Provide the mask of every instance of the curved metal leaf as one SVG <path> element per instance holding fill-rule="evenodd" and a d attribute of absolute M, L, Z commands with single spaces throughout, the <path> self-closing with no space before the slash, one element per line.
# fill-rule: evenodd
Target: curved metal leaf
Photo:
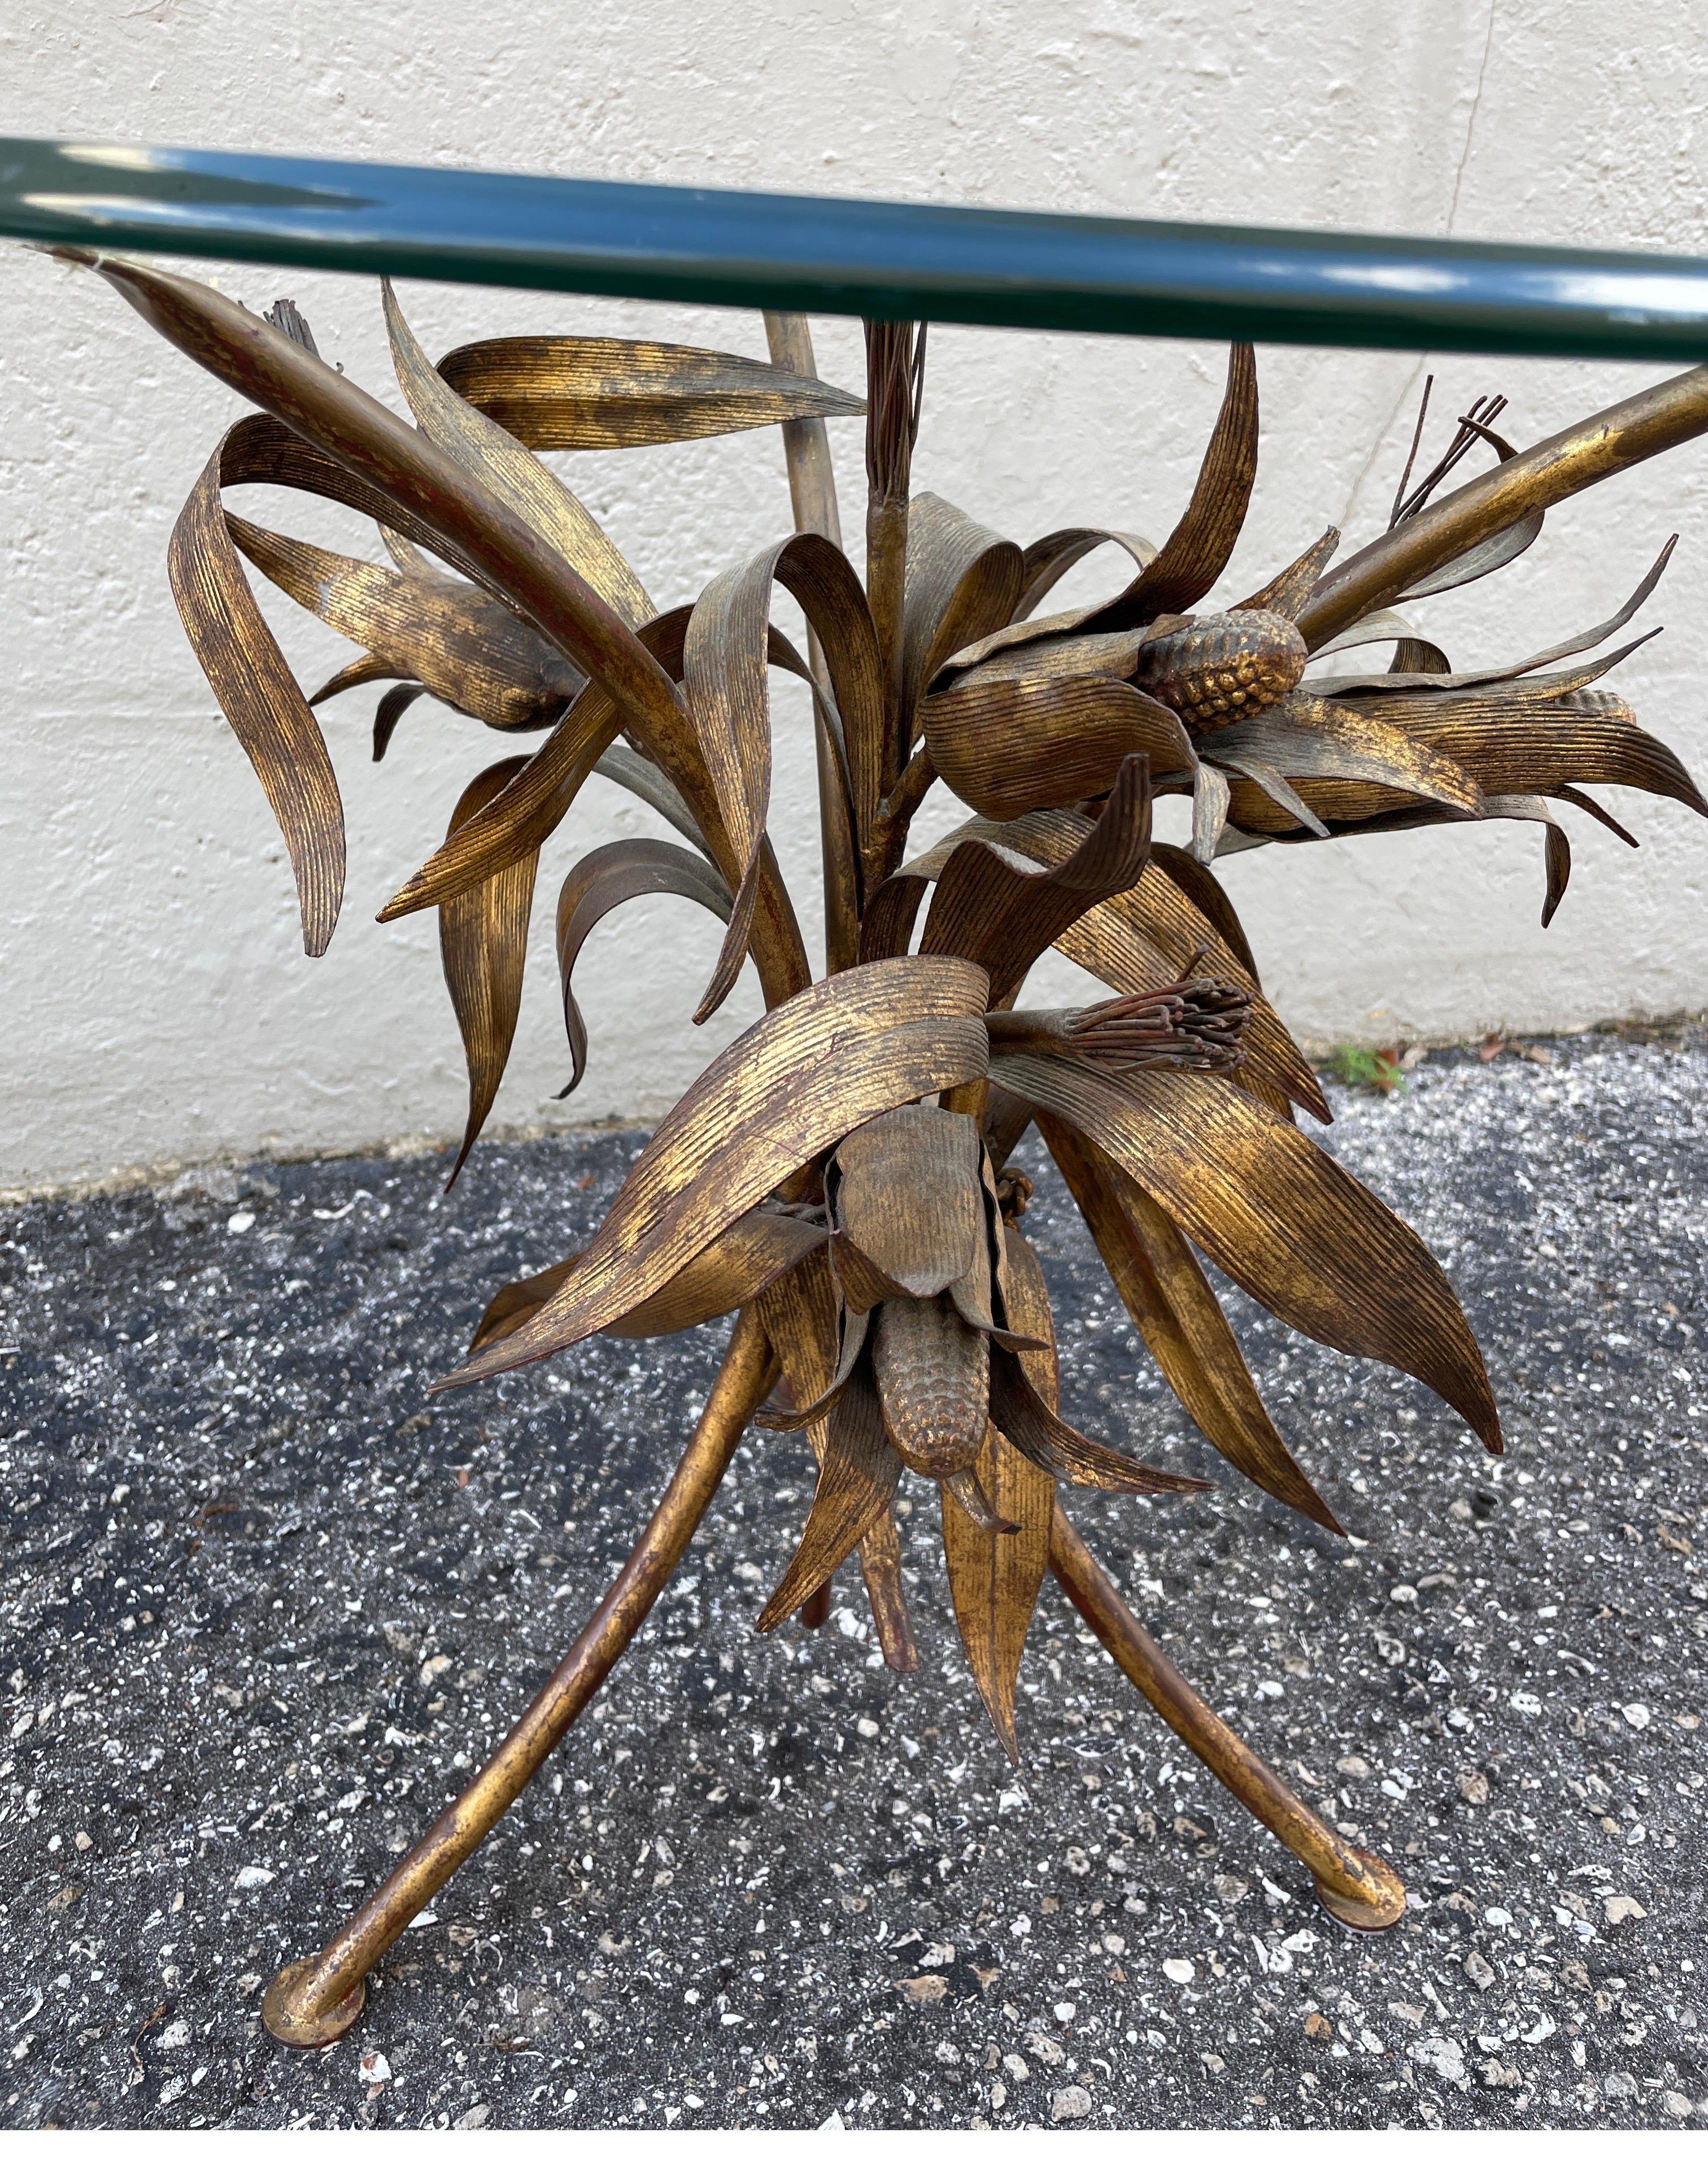
<path fill-rule="evenodd" d="M 1430 750 L 1454 762 L 1477 781 L 1485 795 L 1551 794 L 1578 783 L 1623 785 L 1674 799 L 1707 817 L 1708 805 L 1674 752 L 1636 726 L 1628 705 L 1612 693 L 1583 690 L 1560 699 L 1530 701 L 1514 693 L 1357 700 L 1358 712 L 1377 721 L 1398 726 Z"/>
<path fill-rule="evenodd" d="M 1235 1468 L 1276 1498 L 1340 1535 L 1341 1526 L 1295 1461 L 1269 1415 L 1216 1297 L 1178 1226 L 1135 1181 L 1068 1124 L 1047 1113 L 1039 1116 L 1039 1131 L 1074 1196 L 1119 1294 L 1160 1367 L 1193 1423 Z"/>
<path fill-rule="evenodd" d="M 167 560 L 174 599 L 199 665 L 260 781 L 284 838 L 296 884 L 305 951 L 311 957 L 325 953 L 340 908 L 346 870 L 343 804 L 321 730 L 257 605 L 231 541 L 219 495 L 223 450 L 217 450 L 202 472 L 174 527 Z"/>
<path fill-rule="evenodd" d="M 1256 471 L 1259 431 L 1259 404 L 1254 351 L 1248 343 L 1231 347 L 1226 390 L 1188 506 L 1158 554 L 1120 596 L 1084 619 L 1086 629 L 1135 627 L 1165 613 L 1185 611 L 1204 597 L 1224 571 L 1244 522 Z"/>
<path fill-rule="evenodd" d="M 604 1328 L 611 1338 L 646 1339 L 675 1333 L 715 1319 L 763 1294 L 814 1251 L 823 1251 L 827 1236 L 822 1225 L 760 1207 L 736 1222 L 646 1302 Z M 566 1282 L 583 1253 L 577 1252 L 538 1273 L 506 1284 L 493 1296 L 470 1344 L 471 1354 L 520 1332 Z"/>
<path fill-rule="evenodd" d="M 1006 1752 L 1018 1763 L 1014 1701 L 1018 1670 L 1048 1560 L 1050 1529 L 1055 1494 L 1055 1478 L 992 1427 L 973 1472 L 989 1510 L 1006 1528 L 991 1532 L 946 1492 L 942 1494 L 942 1522 L 945 1558 L 956 1617 L 977 1687 Z M 1011 1328 L 1044 1344 L 1022 1360 L 1041 1397 L 1053 1410 L 1059 1406 L 1059 1372 L 1053 1318 L 1042 1270 L 1029 1243 L 1017 1230 L 1006 1234 L 1005 1292 Z"/>
<path fill-rule="evenodd" d="M 983 1019 L 989 980 L 971 964 L 902 960 L 866 965 L 825 980 L 777 1007 L 740 1035 L 676 1103 L 625 1179 L 608 1216 L 570 1279 L 521 1338 L 496 1344 L 442 1383 L 455 1386 L 513 1367 L 586 1338 L 642 1303 L 712 1240 L 801 1166 L 879 1112 L 984 1075 L 989 1055 Z"/>
<path fill-rule="evenodd" d="M 1015 621 L 1023 621 L 1054 587 L 1077 563 L 1104 544 L 1114 544 L 1127 552 L 1141 571 L 1156 557 L 1157 549 L 1149 540 L 1130 532 L 1076 526 L 1050 533 L 1026 547 L 1022 555 L 1022 588 L 1013 609 Z"/>
<path fill-rule="evenodd" d="M 372 762 L 383 762 L 401 716 L 417 698 L 427 693 L 421 684 L 405 683 L 388 690 L 380 699 L 376 708 L 372 726 Z"/>
<path fill-rule="evenodd" d="M 683 645 L 684 687 L 698 744 L 730 849 L 726 872 L 735 891 L 735 907 L 719 958 L 694 1018 L 702 1022 L 728 997 L 747 950 L 766 825 L 771 775 L 771 738 L 767 665 L 774 647 L 769 617 L 772 584 L 780 581 L 794 594 L 824 647 L 842 729 L 850 748 L 882 743 L 883 693 L 876 638 L 857 580 L 841 551 L 823 537 L 798 533 L 714 579 L 692 609 Z"/>
<path fill-rule="evenodd" d="M 1324 1344 L 1393 1365 L 1434 1388 L 1497 1453 L 1501 1433 L 1482 1357 L 1442 1270 L 1413 1231 L 1299 1131 L 1220 1079 L 1158 1073 L 1132 1078 L 1120 1087 L 1070 1061 L 1039 1055 L 993 1057 L 992 1072 L 1011 1091 L 1070 1123 L 1132 1178 L 1231 1277 L 1279 1317 Z"/>
<path fill-rule="evenodd" d="M 1338 548 L 1341 533 L 1332 525 L 1303 554 L 1260 588 L 1228 610 L 1237 612 L 1254 610 L 1270 611 L 1293 621 L 1309 597 L 1311 590 Z"/>
<path fill-rule="evenodd" d="M 405 319 L 388 278 L 381 282 L 385 314 L 397 380 L 423 433 L 445 452 L 472 470 L 578 572 L 634 628 L 655 618 L 657 611 L 635 571 L 595 519 L 565 484 L 512 434 L 463 398 L 433 367 Z"/>
<path fill-rule="evenodd" d="M 1679 540 L 1676 533 L 1669 538 L 1634 593 L 1613 615 L 1592 627 L 1553 644 L 1508 666 L 1455 674 L 1448 670 L 1392 671 L 1385 675 L 1339 677 L 1307 686 L 1318 694 L 1336 695 L 1356 690 L 1376 695 L 1403 694 L 1408 690 L 1469 690 L 1517 682 L 1564 659 L 1590 650 L 1623 628 L 1656 589 Z M 1363 629 L 1393 625 L 1402 638 L 1416 636 L 1402 616 L 1384 613 L 1373 616 L 1314 655 L 1321 657 L 1336 649 L 1347 648 Z M 1566 680 L 1530 683 L 1512 693 L 1530 696 L 1556 696 L 1581 684 L 1577 669 Z M 1635 647 L 1628 647 L 1595 664 L 1587 676 L 1592 680 L 1608 671 Z"/>
<path fill-rule="evenodd" d="M 839 1304 L 824 1254 L 807 1256 L 788 1275 L 765 1289 L 757 1301 L 761 1322 L 784 1370 L 791 1405 L 796 1412 L 813 1411 L 839 1377 L 843 1343 L 839 1342 Z M 860 1541 L 862 1567 L 876 1632 L 888 1667 L 897 1673 L 915 1670 L 920 1664 L 901 1576 L 900 1549 L 893 1513 L 887 1507 Z M 815 1416 L 806 1424 L 808 1438 L 822 1466 L 828 1444 L 829 1414 Z"/>
<path fill-rule="evenodd" d="M 909 735 L 918 702 L 939 666 L 952 654 L 1008 622 L 1014 612 L 1022 579 L 1022 561 L 1020 548 L 933 493 L 916 494 L 910 500 L 905 589 L 901 698 L 903 731 Z"/>
<path fill-rule="evenodd" d="M 1198 759 L 1175 714 L 1129 684 L 1102 674 L 1068 677 L 1006 678 L 962 683 L 926 697 L 919 710 L 927 748 L 941 779 L 961 799 L 987 817 L 1004 820 L 1039 807 L 1059 807 L 1109 792 L 1126 756 L 1145 754 L 1154 773 L 1194 770 Z"/>
<path fill-rule="evenodd" d="M 1502 530 L 1442 565 L 1426 577 L 1397 594 L 1396 603 L 1401 604 L 1468 584 L 1499 570 L 1527 551 L 1541 533 L 1545 511 L 1536 507 Z"/>
<path fill-rule="evenodd" d="M 1210 1488 L 1204 1481 L 1162 1471 L 1088 1438 L 1066 1422 L 1043 1396 L 1026 1373 L 1021 1357 L 993 1344 L 990 1350 L 991 1415 L 995 1426 L 1027 1456 L 1063 1481 L 1122 1494 L 1193 1494 Z"/>
<path fill-rule="evenodd" d="M 1237 988 L 1258 982 L 1246 952 L 1237 951 L 1180 880 L 1182 867 L 1202 872 L 1206 886 L 1221 893 L 1214 879 L 1182 850 L 1158 844 L 1135 886 L 1085 911 L 1054 943 L 1056 950 L 1120 992 L 1132 994 L 1158 989 L 1184 975 L 1195 958 L 1203 958 L 1207 973 Z M 1248 1068 L 1234 1079 L 1253 1089 L 1268 1082 L 1326 1124 L 1334 1118 L 1313 1070 L 1269 1002 L 1255 992 L 1245 1035 Z M 1034 812 L 1001 828 L 1000 838 L 1010 851 L 1047 865 L 1071 854 L 1088 832 L 1089 821 L 1078 812 Z"/>
<path fill-rule="evenodd" d="M 1385 715 L 1296 692 L 1280 704 L 1249 721 L 1218 732 L 1216 759 L 1232 766 L 1266 765 L 1288 782 L 1360 782 L 1391 790 L 1397 794 L 1442 803 L 1471 815 L 1481 814 L 1482 796 L 1476 777 L 1435 743 L 1408 732 L 1408 717 L 1390 708 Z M 1313 794 L 1307 798 L 1320 817 L 1344 814 L 1331 798 Z M 1234 822 L 1250 831 L 1247 805 L 1237 796 Z"/>
<path fill-rule="evenodd" d="M 229 513 L 226 524 L 234 543 L 257 567 L 302 607 L 372 654 L 375 671 L 419 682 L 433 695 L 458 710 L 498 727 L 530 730 L 554 721 L 586 684 L 586 676 L 556 653 L 504 605 L 477 588 L 454 578 L 408 574 L 363 561 L 269 531 Z M 354 686 L 348 669 L 335 686 Z"/>
<path fill-rule="evenodd" d="M 1187 851 L 1171 843 L 1152 842 L 1152 860 L 1173 887 L 1184 895 L 1193 909 L 1211 925 L 1248 975 L 1254 991 L 1261 991 L 1261 981 L 1254 955 L 1231 899 L 1211 870 Z"/>
<path fill-rule="evenodd" d="M 826 1582 L 888 1510 L 902 1466 L 886 1435 L 869 1362 L 863 1356 L 852 1374 L 844 1397 L 826 1421 L 824 1450 L 814 1498 L 800 1546 L 756 1623 L 762 1633 L 780 1625 Z"/>
<path fill-rule="evenodd" d="M 864 401 L 817 379 L 741 356 L 691 346 L 599 337 L 545 335 L 491 339 L 457 348 L 441 358 L 438 373 L 459 395 L 531 449 L 557 450 L 617 449 L 706 438 L 810 417 L 862 414 Z"/>
<path fill-rule="evenodd" d="M 938 879 L 919 952 L 952 955 L 978 962 L 990 975 L 993 1006 L 1006 1008 L 1038 958 L 1090 908 L 1137 885 L 1149 859 L 1151 812 L 1147 760 L 1143 756 L 1123 759 L 1110 794 L 1098 818 L 1067 858 L 1042 870 L 1021 864 L 989 841 L 968 840 L 953 850 Z"/>
<path fill-rule="evenodd" d="M 660 769 L 635 750 L 614 743 L 595 763 L 593 770 L 636 797 L 673 825 L 688 842 L 710 859 L 704 837 L 682 796 Z"/>
<path fill-rule="evenodd" d="M 500 597 L 605 689 L 648 754 L 670 770 L 663 751 L 689 729 L 675 685 L 605 598 L 487 480 L 267 323 L 205 285 L 132 262 L 102 257 L 96 268 L 160 334 L 211 373 L 258 404 L 356 480 L 354 489 L 334 489 L 322 464 L 306 463 L 274 441 L 266 458 L 295 469 L 295 480 L 368 508 L 392 527 L 433 549 Z"/>
<path fill-rule="evenodd" d="M 470 1084 L 469 1111 L 463 1141 L 444 1188 L 449 1193 L 488 1116 L 501 1082 L 514 1036 L 526 964 L 527 930 L 537 862 L 537 853 L 522 859 L 439 908 L 441 962 L 462 1037 Z M 529 760 L 521 757 L 504 759 L 481 772 L 462 793 L 451 820 L 452 834 L 496 796 Z"/>
<path fill-rule="evenodd" d="M 581 948 L 598 923 L 614 908 L 638 896 L 666 892 L 695 901 L 728 923 L 733 900 L 726 881 L 705 858 L 684 847 L 642 838 L 605 842 L 577 861 L 564 881 L 557 908 L 556 939 L 566 1031 L 572 1057 L 572 1076 L 561 1096 L 567 1096 L 578 1085 L 585 1069 L 587 1046 L 586 1026 L 572 991 L 572 977 Z"/>

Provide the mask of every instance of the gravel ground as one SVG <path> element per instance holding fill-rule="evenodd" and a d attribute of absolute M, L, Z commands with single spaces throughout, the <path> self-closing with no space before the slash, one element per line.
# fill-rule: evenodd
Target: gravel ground
<path fill-rule="evenodd" d="M 956 1659 L 937 1538 L 923 1497 L 902 1527 L 925 1664 L 905 1681 L 884 1672 L 849 1584 L 823 1632 L 758 1639 L 751 1624 L 805 1513 L 804 1444 L 754 1433 L 653 1622 L 542 1780 L 394 1952 L 354 2036 L 322 2056 L 279 2051 L 258 2024 L 263 1980 L 329 1932 L 503 1731 L 627 1551 L 714 1367 L 715 1332 L 636 1348 L 603 1341 L 428 1411 L 422 1397 L 499 1281 L 559 1255 L 592 1229 L 637 1142 L 612 1134 L 487 1148 L 448 1201 L 440 1160 L 372 1158 L 200 1171 L 163 1190 L 33 1202 L 0 1213 L 0 1473 L 10 1533 L 3 1579 L 0 2115 L 23 2126 L 1668 2126 L 1703 2121 L 1705 1638 L 1703 1361 L 1708 1041 L 1692 1031 L 1656 1041 L 1556 1041 L 1553 1061 L 1435 1056 L 1400 1098 L 1347 1097 L 1336 1151 L 1417 1225 L 1448 1266 L 1490 1358 L 1510 1451 L 1492 1461 L 1431 1395 L 1233 1309 L 1277 1418 L 1355 1534 L 1341 1543 L 1233 1483 L 1178 1505 L 1077 1499 L 1089 1533 L 1187 1673 L 1306 1794 L 1404 1870 L 1413 1911 L 1391 1935 L 1363 1941 L 1325 1918 L 1289 1858 L 1172 1741 L 1047 1589 L 1022 1683 L 1023 1769 L 1009 1772 Z M 1088 1427 L 1208 1475 L 1217 1465 L 1163 1391 L 1059 1193 L 1045 1183 L 1028 1220 L 1057 1295 L 1069 1411 Z"/>

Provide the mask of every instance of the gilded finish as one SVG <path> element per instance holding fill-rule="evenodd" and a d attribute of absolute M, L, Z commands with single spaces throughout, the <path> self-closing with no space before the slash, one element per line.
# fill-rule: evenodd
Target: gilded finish
<path fill-rule="evenodd" d="M 1051 1569 L 1122 1672 L 1244 1805 L 1309 1867 L 1332 1915 L 1375 1931 L 1404 1913 L 1401 1880 L 1293 1797 L 1166 1660 L 1078 1538 L 1066 1504 L 1080 1489 L 1141 1499 L 1147 1533 L 1207 1479 L 1163 1471 L 1068 1421 L 1046 1274 L 1024 1231 L 1031 1178 L 1011 1159 L 1033 1121 L 1135 1324 L 1203 1439 L 1242 1477 L 1334 1533 L 1339 1521 L 1279 1433 L 1204 1270 L 1200 1252 L 1289 1326 L 1417 1378 L 1499 1451 L 1501 1432 L 1482 1356 L 1446 1277 L 1418 1237 L 1294 1122 L 1333 1117 L 1310 1068 L 1261 991 L 1250 947 L 1212 865 L 1228 853 L 1428 824 L 1515 820 L 1543 827 L 1548 921 L 1570 875 L 1562 804 L 1620 830 L 1587 790 L 1612 781 L 1708 809 L 1680 763 L 1605 686 L 1672 548 L 1608 620 L 1510 665 L 1457 671 L 1411 610 L 1419 599 L 1495 573 L 1534 542 L 1549 505 L 1708 428 L 1708 371 L 1694 370 L 1521 452 L 1496 429 L 1498 396 L 1473 403 L 1414 483 L 1424 411 L 1386 533 L 1341 561 L 1330 529 L 1247 598 L 1215 604 L 1256 478 L 1259 396 L 1253 351 L 1236 345 L 1197 483 L 1158 549 L 1134 529 L 1065 528 L 1022 546 L 915 483 L 929 443 L 923 325 L 870 324 L 865 403 L 820 382 L 802 321 L 769 318 L 769 361 L 569 334 L 481 343 L 432 364 L 388 288 L 383 308 L 412 426 L 324 363 L 294 305 L 260 317 L 187 279 L 76 251 L 167 338 L 255 405 L 211 456 L 173 535 L 172 581 L 188 634 L 284 833 L 310 952 L 331 941 L 344 884 L 344 820 L 322 710 L 376 681 L 375 758 L 423 694 L 476 724 L 544 738 L 471 779 L 444 840 L 382 908 L 382 921 L 434 908 L 471 1093 L 456 1170 L 475 1151 L 515 1037 L 538 870 L 582 785 L 598 771 L 678 837 L 610 841 L 553 877 L 570 1095 L 595 1036 L 571 989 L 576 965 L 620 904 L 662 892 L 691 903 L 708 972 L 697 1019 L 718 1011 L 751 961 L 764 1009 L 680 1097 L 584 1249 L 499 1290 L 443 1394 L 595 1336 L 653 1339 L 739 1311 L 726 1360 L 660 1508 L 598 1614 L 495 1757 L 329 1946 L 275 1979 L 265 2020 L 284 2042 L 326 2044 L 356 2018 L 366 1973 L 492 1827 L 616 1662 L 686 1545 L 748 1421 L 802 1437 L 817 1481 L 802 1533 L 774 1543 L 776 1582 L 759 1625 L 824 1624 L 835 1583 L 860 1581 L 889 1665 L 918 1670 L 893 1507 L 904 1471 L 937 1488 L 953 1615 L 996 1737 L 1018 1762 L 1017 1674 L 1043 1578 Z M 614 450 L 778 427 L 796 529 L 664 610 L 543 450 L 603 463 Z M 806 683 L 820 799 L 825 974 L 817 977 L 768 836 L 776 676 Z M 286 485 L 375 517 L 387 559 L 366 563 L 249 523 L 221 495 L 255 481 Z M 245 561 L 361 648 L 311 698 L 298 685 L 250 589 Z M 841 549 L 828 432 L 863 407 L 868 489 L 864 577 Z M 1088 970 L 1112 996 L 1091 1008 L 1028 1008 L 1022 988 L 1051 952 Z M 1045 610 L 1060 578 L 1101 548 L 1121 556 L 1121 588 L 1091 608 Z M 961 823 L 913 855 L 911 820 L 934 785 L 964 804 Z M 1189 799 L 1191 850 L 1152 842 L 1153 798 Z M 778 623 L 783 591 L 806 618 L 805 649 Z M 1454 468 L 1474 460 L 1485 472 L 1441 497 Z"/>
<path fill-rule="evenodd" d="M 361 2010 L 364 1977 L 423 1907 L 486 1837 L 597 1692 L 667 1584 L 726 1470 L 746 1424 L 775 1380 L 777 1366 L 758 1320 L 750 1310 L 740 1317 L 699 1420 L 657 1510 L 597 1612 L 489 1763 L 318 1955 L 282 1970 L 264 1996 L 263 2018 L 271 2033 L 284 2043 L 317 2048 L 345 2034 Z"/>

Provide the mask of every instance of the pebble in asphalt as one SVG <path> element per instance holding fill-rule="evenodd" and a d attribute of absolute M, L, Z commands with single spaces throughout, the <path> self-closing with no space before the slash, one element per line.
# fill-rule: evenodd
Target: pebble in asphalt
<path fill-rule="evenodd" d="M 956 1659 L 935 1527 L 923 1494 L 901 1512 L 923 1667 L 901 1681 L 884 1671 L 851 1583 L 823 1632 L 757 1638 L 752 1623 L 806 1511 L 804 1444 L 753 1433 L 653 1621 L 537 1785 L 390 1956 L 355 2035 L 321 2056 L 278 2051 L 258 2024 L 264 1980 L 328 1933 L 499 1738 L 628 1550 L 714 1367 L 717 1329 L 636 1347 L 602 1340 L 431 1408 L 422 1398 L 497 1284 L 587 1235 L 640 1140 L 609 1133 L 485 1148 L 449 1201 L 440 1160 L 365 1158 L 201 1170 L 164 1189 L 34 1201 L 0 1212 L 0 1477 L 10 1537 L 1 1592 L 1 2117 L 8 2126 L 1669 2126 L 1708 2117 L 1704 2044 L 1705 1477 L 1708 1041 L 1690 1030 L 1656 1041 L 1558 1040 L 1552 1064 L 1437 1055 L 1399 1098 L 1342 1098 L 1336 1151 L 1419 1227 L 1452 1273 L 1490 1356 L 1509 1448 L 1495 1461 L 1428 1393 L 1230 1306 L 1277 1419 L 1353 1535 L 1337 1542 L 1232 1480 L 1185 1504 L 1076 1500 L 1092 1540 L 1184 1670 L 1305 1795 L 1404 1871 L 1412 1913 L 1375 1941 L 1329 1922 L 1290 1859 L 1161 1728 L 1048 1588 L 1022 1679 L 1022 1769 L 1009 1771 Z M 1029 1220 L 1056 1295 L 1070 1415 L 1161 1460 L 1219 1471 L 1160 1383 L 1059 1189 L 1044 1178 Z"/>

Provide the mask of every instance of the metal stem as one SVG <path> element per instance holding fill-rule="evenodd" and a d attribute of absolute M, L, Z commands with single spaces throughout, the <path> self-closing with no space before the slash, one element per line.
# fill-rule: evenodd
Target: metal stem
<path fill-rule="evenodd" d="M 1375 1933 L 1398 1922 L 1407 1907 L 1403 1882 L 1384 1858 L 1350 1845 L 1288 1789 L 1193 1690 L 1144 1629 L 1058 1505 L 1051 1522 L 1050 1567 L 1071 1600 L 1129 1680 L 1194 1753 L 1275 1836 L 1312 1872 L 1320 1899 L 1332 1915 L 1354 1929 Z"/>
<path fill-rule="evenodd" d="M 857 844 L 846 841 L 841 822 L 844 798 L 830 725 L 815 699 L 815 721 L 824 897 L 827 975 L 854 965 L 858 958 L 858 899 Z M 781 427 L 793 517 L 796 530 L 822 534 L 840 548 L 842 544 L 836 486 L 824 419 L 816 417 L 787 421 Z M 809 323 L 804 316 L 768 311 L 763 316 L 773 364 L 810 380 L 818 377 Z M 808 625 L 807 660 L 820 686 L 829 687 L 828 662 L 817 632 Z"/>
<path fill-rule="evenodd" d="M 750 1417 L 774 1383 L 779 1369 L 755 1313 L 741 1313 L 702 1412 L 663 1498 L 625 1566 L 575 1644 L 489 1762 L 324 1949 L 281 1970 L 262 2000 L 262 2019 L 273 2037 L 288 2045 L 313 2048 L 336 2042 L 357 2020 L 365 1996 L 364 1978 L 414 1918 L 488 1836 L 589 1701 L 631 1640 L 670 1576 L 704 1514 Z"/>

